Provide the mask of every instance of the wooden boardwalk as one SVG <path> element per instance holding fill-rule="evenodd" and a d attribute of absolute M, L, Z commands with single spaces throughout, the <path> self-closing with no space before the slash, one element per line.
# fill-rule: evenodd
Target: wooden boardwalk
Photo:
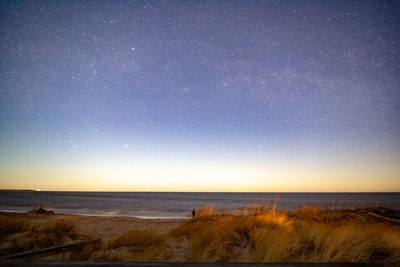
<path fill-rule="evenodd" d="M 91 245 L 95 245 L 99 242 L 101 242 L 101 239 L 91 239 L 93 240 L 88 240 L 69 244 L 60 246 L 58 246 L 31 251 L 23 252 L 15 254 L 5 256 L 1 259 L 36 259 L 58 254 L 71 251 L 75 249 L 79 249 L 85 247 L 83 246 Z"/>

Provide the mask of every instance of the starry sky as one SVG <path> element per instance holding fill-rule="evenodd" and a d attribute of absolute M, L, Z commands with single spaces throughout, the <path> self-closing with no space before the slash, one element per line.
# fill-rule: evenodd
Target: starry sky
<path fill-rule="evenodd" d="M 400 191 L 400 1 L 272 1 L 0 1 L 0 188 L 55 190 L 181 191 Z"/>

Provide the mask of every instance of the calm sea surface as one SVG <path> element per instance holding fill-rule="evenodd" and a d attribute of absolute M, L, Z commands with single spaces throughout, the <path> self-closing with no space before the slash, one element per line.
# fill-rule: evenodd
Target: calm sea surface
<path fill-rule="evenodd" d="M 278 209 L 292 209 L 302 205 L 311 204 L 319 206 L 337 202 L 337 206 L 350 208 L 382 205 L 396 209 L 400 209 L 400 193 L 181 193 L 159 192 L 71 192 L 39 191 L 0 191 L 0 210 L 25 212 L 40 204 L 52 209 L 57 213 L 78 214 L 94 215 L 133 216 L 149 218 L 181 218 L 189 216 L 192 209 L 196 209 L 208 205 L 214 205 L 218 208 L 224 208 L 231 210 L 240 207 L 261 204 L 271 207 L 276 199 Z"/>

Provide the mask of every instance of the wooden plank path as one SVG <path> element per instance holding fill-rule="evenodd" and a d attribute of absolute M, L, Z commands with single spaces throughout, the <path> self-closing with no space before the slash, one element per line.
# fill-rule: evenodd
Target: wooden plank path
<path fill-rule="evenodd" d="M 374 212 L 368 211 L 368 215 L 369 214 L 375 217 L 379 218 L 395 223 L 400 224 L 400 220 L 398 219 L 391 218 L 386 216 L 381 215 Z"/>
<path fill-rule="evenodd" d="M 27 251 L 10 255 L 8 255 L 1 258 L 3 259 L 17 259 L 36 258 L 40 258 L 70 251 L 77 249 L 82 248 L 87 245 L 95 245 L 96 243 L 101 241 L 101 239 L 90 239 L 92 240 L 87 240 L 79 242 L 69 244 L 65 245 L 41 249 L 33 251 Z"/>

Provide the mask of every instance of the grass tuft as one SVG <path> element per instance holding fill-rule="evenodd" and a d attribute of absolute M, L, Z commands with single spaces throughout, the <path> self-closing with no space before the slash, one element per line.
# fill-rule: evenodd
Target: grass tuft
<path fill-rule="evenodd" d="M 0 255 L 2 256 L 9 255 L 25 251 L 30 251 L 64 244 L 76 240 L 88 239 L 89 237 L 83 233 L 81 231 L 77 226 L 64 220 L 59 220 L 40 227 L 33 227 L 30 225 L 14 219 L 9 221 L 0 221 L 0 226 L 2 226 L 2 249 L 0 249 Z"/>
<path fill-rule="evenodd" d="M 29 213 L 34 214 L 53 215 L 54 215 L 54 211 L 52 210 L 46 209 L 43 204 L 40 204 L 40 205 L 31 210 Z"/>
<path fill-rule="evenodd" d="M 129 252 L 130 252 L 129 259 L 133 261 L 158 261 L 162 260 L 165 255 L 166 243 L 166 234 L 159 234 L 152 231 L 142 230 L 133 230 L 126 233 L 120 235 L 110 242 L 107 248 L 109 250 L 115 249 L 128 248 Z"/>
<path fill-rule="evenodd" d="M 32 230 L 33 228 L 30 224 L 21 220 L 18 220 L 14 218 L 5 218 L 0 220 L 0 239 L 12 234 L 24 232 Z"/>

